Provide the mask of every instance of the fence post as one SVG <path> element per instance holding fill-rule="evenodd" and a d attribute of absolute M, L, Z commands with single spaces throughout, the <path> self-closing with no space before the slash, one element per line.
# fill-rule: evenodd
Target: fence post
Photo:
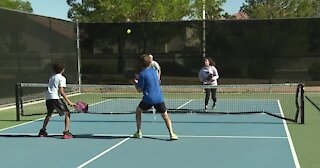
<path fill-rule="evenodd" d="M 16 106 L 16 121 L 20 121 L 21 110 L 20 105 L 21 107 L 20 103 L 21 97 L 21 83 L 17 83 L 15 86 L 15 90 Z"/>

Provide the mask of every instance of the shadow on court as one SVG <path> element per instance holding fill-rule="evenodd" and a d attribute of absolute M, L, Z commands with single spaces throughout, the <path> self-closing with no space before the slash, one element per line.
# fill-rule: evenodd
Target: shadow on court
<path fill-rule="evenodd" d="M 62 134 L 60 135 L 57 134 L 49 135 L 46 137 L 38 137 L 38 135 L 36 134 L 1 134 L 0 137 L 13 138 L 51 138 L 62 139 Z M 95 139 L 122 139 L 131 137 L 129 136 L 119 136 L 103 135 L 85 134 L 77 134 L 72 136 L 76 139 L 82 138 Z"/>
<path fill-rule="evenodd" d="M 176 121 L 172 121 L 172 123 L 191 124 L 279 124 L 283 125 L 283 123 L 280 119 L 279 122 L 272 121 L 268 122 L 258 121 L 180 121 L 174 120 Z M 99 120 L 73 120 L 70 122 L 77 123 L 135 123 L 135 121 L 129 120 L 117 120 L 111 121 Z M 164 121 L 142 121 L 142 123 L 164 123 Z M 62 120 L 50 120 L 50 122 L 65 122 Z M 288 122 L 287 124 L 294 124 L 296 123 L 292 123 Z M 42 122 L 44 121 L 39 121 Z"/>

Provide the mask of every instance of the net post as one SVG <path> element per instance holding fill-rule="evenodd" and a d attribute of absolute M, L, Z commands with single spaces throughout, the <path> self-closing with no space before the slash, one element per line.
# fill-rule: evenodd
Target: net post
<path fill-rule="evenodd" d="M 15 90 L 16 106 L 16 121 L 20 121 L 21 109 L 22 104 L 20 103 L 21 101 L 21 83 L 17 83 L 15 86 Z"/>
<path fill-rule="evenodd" d="M 300 88 L 300 107 L 301 105 L 300 114 L 300 120 L 299 124 L 304 124 L 304 84 L 300 83 L 302 84 L 299 84 Z"/>

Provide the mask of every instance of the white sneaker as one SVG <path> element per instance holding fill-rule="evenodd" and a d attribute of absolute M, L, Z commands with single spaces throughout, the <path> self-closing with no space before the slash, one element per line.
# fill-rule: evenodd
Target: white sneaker
<path fill-rule="evenodd" d="M 174 134 L 170 135 L 170 140 L 178 140 L 178 136 L 177 135 L 173 133 Z"/>
<path fill-rule="evenodd" d="M 142 132 L 141 131 L 137 131 L 133 136 L 133 138 L 136 138 L 141 139 L 142 137 Z"/>

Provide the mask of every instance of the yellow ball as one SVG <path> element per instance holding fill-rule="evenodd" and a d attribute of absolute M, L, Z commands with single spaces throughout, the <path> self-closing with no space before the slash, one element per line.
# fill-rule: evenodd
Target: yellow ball
<path fill-rule="evenodd" d="M 127 29 L 127 34 L 130 34 L 131 33 L 131 29 Z"/>

